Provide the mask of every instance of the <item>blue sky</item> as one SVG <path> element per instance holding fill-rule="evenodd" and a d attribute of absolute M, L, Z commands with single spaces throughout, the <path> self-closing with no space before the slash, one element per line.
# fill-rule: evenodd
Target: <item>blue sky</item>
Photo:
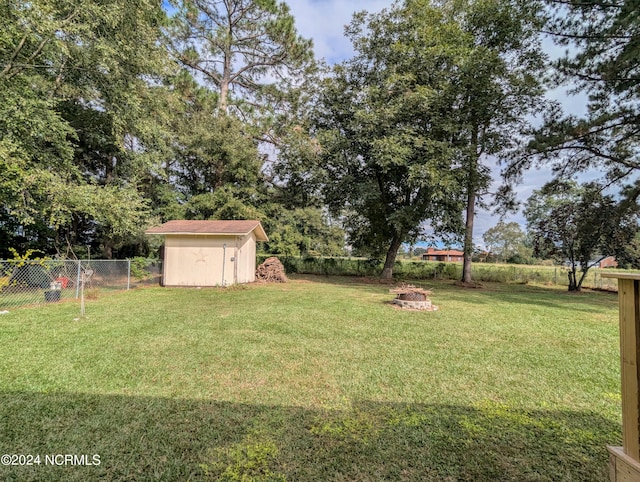
<path fill-rule="evenodd" d="M 353 13 L 364 10 L 376 12 L 392 4 L 392 0 L 286 0 L 295 18 L 298 31 L 304 37 L 313 39 L 316 57 L 325 59 L 328 63 L 333 64 L 353 56 L 353 50 L 349 41 L 344 35 L 344 26 L 350 22 Z M 549 170 L 532 170 L 525 174 L 523 183 L 515 188 L 521 201 L 525 201 L 534 189 L 540 188 L 550 177 Z M 566 111 L 578 115 L 583 115 L 587 109 L 584 96 L 568 96 L 565 88 L 559 88 L 549 93 L 549 97 L 561 101 Z M 476 216 L 474 234 L 474 243 L 482 245 L 482 234 L 500 220 L 490 212 L 480 210 Z M 556 47 L 551 40 L 545 40 L 543 44 L 551 57 L 559 57 L 565 48 Z M 524 220 L 520 212 L 507 217 L 505 221 L 515 221 L 521 223 L 524 229 Z M 496 180 L 494 188 L 499 184 L 497 166 L 494 170 Z"/>

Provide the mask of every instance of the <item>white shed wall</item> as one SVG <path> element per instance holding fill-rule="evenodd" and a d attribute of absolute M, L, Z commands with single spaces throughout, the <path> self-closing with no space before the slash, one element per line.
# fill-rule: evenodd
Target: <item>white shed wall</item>
<path fill-rule="evenodd" d="M 218 286 L 255 281 L 255 257 L 256 249 L 255 235 L 252 233 L 244 238 L 235 236 L 193 235 L 166 235 L 165 242 L 165 255 L 163 273 L 163 285 L 168 286 Z"/>
<path fill-rule="evenodd" d="M 252 233 L 239 241 L 238 258 L 238 275 L 237 282 L 242 283 L 255 282 L 256 260 L 256 240 L 255 235 Z"/>

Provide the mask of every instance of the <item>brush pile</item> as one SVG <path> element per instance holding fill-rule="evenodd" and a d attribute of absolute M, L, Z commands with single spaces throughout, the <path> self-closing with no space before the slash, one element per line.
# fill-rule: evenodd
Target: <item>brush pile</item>
<path fill-rule="evenodd" d="M 269 257 L 262 264 L 257 267 L 256 272 L 256 277 L 258 281 L 269 282 L 276 282 L 283 283 L 288 281 L 285 272 L 284 266 L 277 257 Z"/>

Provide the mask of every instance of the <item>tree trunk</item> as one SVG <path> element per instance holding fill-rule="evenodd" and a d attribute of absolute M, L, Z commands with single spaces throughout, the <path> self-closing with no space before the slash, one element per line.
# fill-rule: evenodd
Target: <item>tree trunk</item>
<path fill-rule="evenodd" d="M 581 290 L 581 281 L 578 285 L 577 280 L 576 266 L 572 266 L 570 270 L 568 272 L 568 278 L 569 282 L 568 291 L 573 292 L 577 292 Z"/>
<path fill-rule="evenodd" d="M 79 218 L 77 214 L 72 214 L 72 230 L 70 234 L 70 238 L 69 243 L 72 247 L 76 247 L 79 243 L 80 223 Z"/>
<path fill-rule="evenodd" d="M 393 238 L 390 246 L 387 253 L 383 270 L 381 274 L 381 279 L 392 279 L 393 272 L 393 268 L 397 255 L 397 253 L 402 243 L 402 236 L 396 234 Z"/>
<path fill-rule="evenodd" d="M 587 271 L 588 273 L 588 268 L 583 271 L 582 271 L 581 275 L 579 279 L 575 285 L 575 289 L 572 291 L 580 292 L 584 281 L 586 279 Z M 577 275 L 576 278 L 577 280 Z"/>
<path fill-rule="evenodd" d="M 479 147 L 479 126 L 474 124 L 471 141 L 471 145 L 473 148 L 473 155 L 469 158 L 467 188 L 467 195 L 466 218 L 463 254 L 463 264 L 462 283 L 472 283 L 472 277 L 471 268 L 473 249 L 473 230 L 478 177 L 478 167 L 480 154 Z"/>
<path fill-rule="evenodd" d="M 227 113 L 228 106 L 227 102 L 229 87 L 229 83 L 224 80 L 220 86 L 220 94 L 219 98 L 218 103 L 219 110 L 223 112 L 223 113 Z"/>
<path fill-rule="evenodd" d="M 468 188 L 466 215 L 466 219 L 463 255 L 463 266 L 462 283 L 471 283 L 472 279 L 471 268 L 473 248 L 473 230 L 476 195 L 471 182 Z"/>
<path fill-rule="evenodd" d="M 113 242 L 109 239 L 104 237 L 103 241 L 102 250 L 102 254 L 103 258 L 108 259 L 112 259 L 113 255 Z"/>
<path fill-rule="evenodd" d="M 226 45 L 223 57 L 223 70 L 220 82 L 220 92 L 218 102 L 218 109 L 224 113 L 228 113 L 228 97 L 231 81 L 232 66 L 231 62 L 232 60 L 231 45 Z M 230 25 L 227 33 L 228 37 L 228 42 L 231 43 L 232 33 L 232 26 Z"/>

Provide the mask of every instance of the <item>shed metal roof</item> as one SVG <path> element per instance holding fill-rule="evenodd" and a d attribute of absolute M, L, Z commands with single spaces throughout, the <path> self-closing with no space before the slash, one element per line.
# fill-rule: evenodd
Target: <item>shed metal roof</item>
<path fill-rule="evenodd" d="M 245 236 L 255 230 L 256 239 L 260 241 L 268 241 L 268 238 L 259 220 L 172 220 L 158 226 L 146 230 L 145 234 L 172 235 L 178 234 L 185 235 L 240 235 Z"/>

